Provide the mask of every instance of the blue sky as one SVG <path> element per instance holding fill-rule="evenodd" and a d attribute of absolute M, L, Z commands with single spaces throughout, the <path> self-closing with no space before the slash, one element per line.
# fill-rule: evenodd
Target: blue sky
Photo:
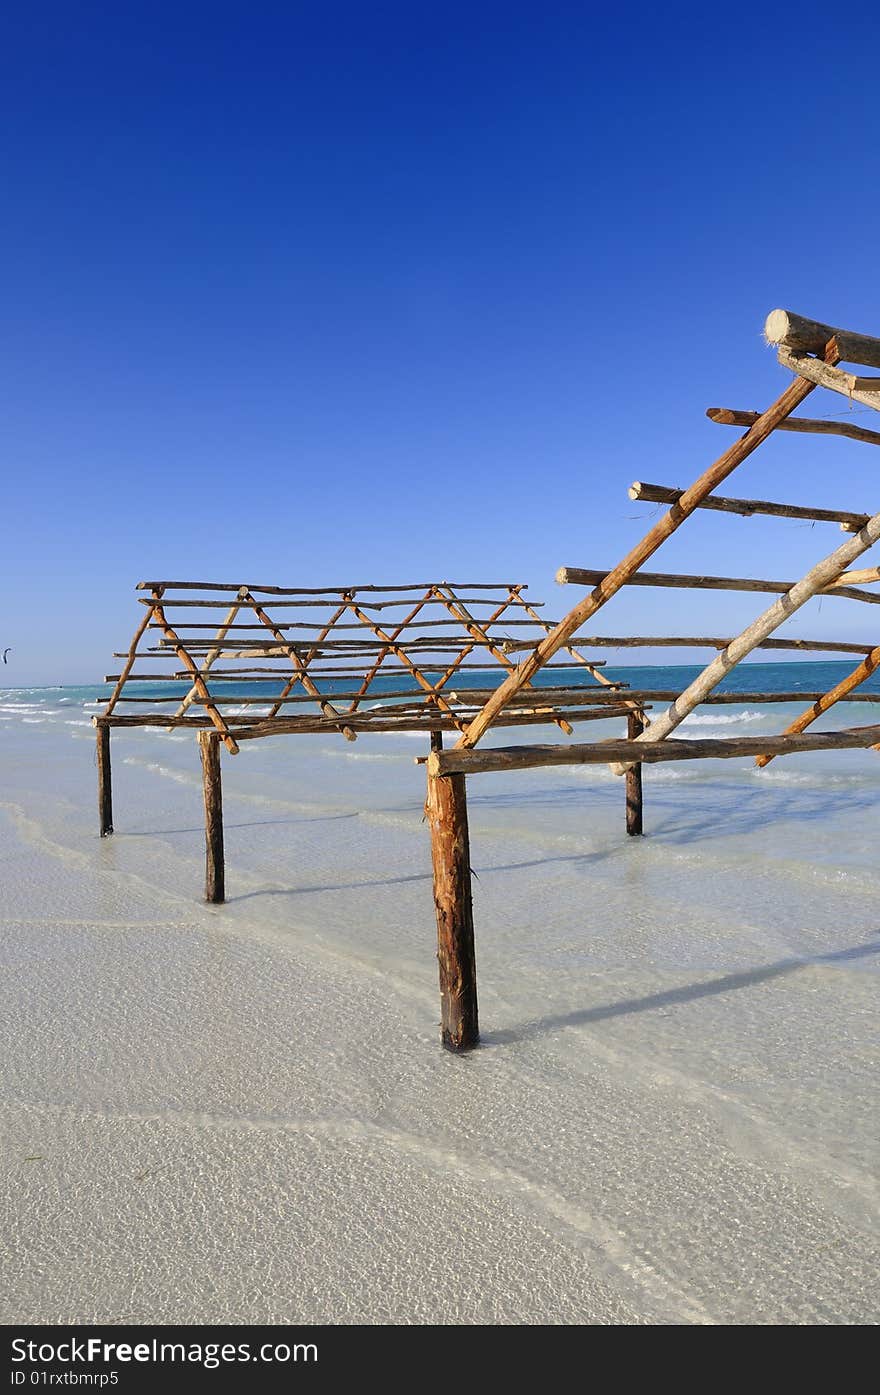
<path fill-rule="evenodd" d="M 554 586 L 557 566 L 611 567 L 645 530 L 653 510 L 626 498 L 632 479 L 687 485 L 734 437 L 704 418 L 706 406 L 763 407 L 788 381 L 759 337 L 765 314 L 777 304 L 851 328 L 880 333 L 876 78 L 880 16 L 810 5 L 611 7 L 590 4 L 46 5 L 6 10 L 0 54 L 4 212 L 0 227 L 4 492 L 2 635 L 12 684 L 88 681 L 103 674 L 139 618 L 133 583 L 160 575 L 300 585 L 437 578 L 523 580 L 559 614 L 582 593 Z M 701 514 L 658 553 L 654 569 L 794 577 L 843 540 L 836 528 Z M 871 511 L 880 505 L 874 447 L 779 435 L 733 476 L 726 492 Z M 638 590 L 614 598 L 596 630 L 735 632 L 757 612 L 755 597 Z M 866 606 L 823 600 L 796 617 L 787 633 L 876 640 Z M 821 411 L 841 414 L 846 402 L 825 396 Z"/>

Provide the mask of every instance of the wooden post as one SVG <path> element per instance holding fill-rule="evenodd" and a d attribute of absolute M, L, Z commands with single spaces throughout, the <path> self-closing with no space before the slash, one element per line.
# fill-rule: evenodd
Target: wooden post
<path fill-rule="evenodd" d="M 465 776 L 456 774 L 451 776 L 429 777 L 426 810 L 431 833 L 434 895 L 438 934 L 438 957 L 441 998 L 442 1042 L 445 1048 L 458 1052 L 475 1048 L 479 1040 L 469 844 Z"/>
<path fill-rule="evenodd" d="M 629 836 L 638 836 L 643 834 L 643 810 L 642 767 L 640 762 L 632 766 L 626 773 L 626 831 Z M 627 735 L 629 740 L 635 740 L 642 732 L 644 725 L 641 714 L 636 711 L 629 711 L 627 723 Z"/>
<path fill-rule="evenodd" d="M 443 734 L 442 730 L 431 730 L 430 735 L 430 747 L 431 751 L 441 751 L 443 748 Z"/>
<path fill-rule="evenodd" d="M 210 903 L 221 904 L 225 901 L 225 875 L 221 772 L 218 733 L 204 729 L 197 732 L 202 765 L 206 828 L 206 867 L 205 900 Z"/>
<path fill-rule="evenodd" d="M 104 837 L 113 833 L 112 788 L 110 749 L 110 727 L 100 722 L 97 726 L 97 756 L 99 819 L 100 836 Z"/>

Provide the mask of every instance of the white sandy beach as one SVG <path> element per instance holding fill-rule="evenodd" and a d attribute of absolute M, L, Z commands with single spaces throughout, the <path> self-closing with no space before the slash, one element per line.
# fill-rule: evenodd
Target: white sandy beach
<path fill-rule="evenodd" d="M 113 734 L 115 836 L 97 838 L 93 732 L 79 706 L 50 691 L 1 699 L 0 885 L 5 993 L 0 1010 L 4 1322 L 856 1323 L 876 1321 L 877 988 L 880 965 L 880 769 L 875 755 L 854 752 L 776 763 L 759 777 L 745 760 L 646 771 L 646 839 L 625 838 L 622 784 L 603 769 L 563 769 L 473 778 L 469 792 L 483 1048 L 461 1059 L 440 1051 L 428 836 L 422 824 L 423 772 L 412 763 L 425 742 L 395 736 L 348 743 L 322 737 L 254 742 L 224 764 L 229 904 L 202 905 L 203 827 L 197 755 L 193 738 L 135 731 Z"/>

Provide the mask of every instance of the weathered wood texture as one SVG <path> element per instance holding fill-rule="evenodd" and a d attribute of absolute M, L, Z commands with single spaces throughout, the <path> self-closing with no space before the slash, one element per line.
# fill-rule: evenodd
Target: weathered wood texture
<path fill-rule="evenodd" d="M 469 839 L 465 776 L 458 774 L 447 777 L 429 778 L 425 811 L 431 834 L 434 897 L 438 937 L 438 956 L 441 1002 L 441 1033 L 443 1046 L 455 1052 L 468 1050 L 478 1045 L 479 1035 Z M 429 759 L 439 758 L 444 753 L 434 751 Z"/>
<path fill-rule="evenodd" d="M 219 736 L 211 730 L 199 730 L 198 738 L 202 767 L 205 816 L 206 863 L 205 900 L 210 903 L 219 904 L 225 901 L 225 868 L 221 773 L 219 747 Z"/>
<path fill-rule="evenodd" d="M 734 705 L 768 703 L 788 704 L 819 699 L 823 693 L 794 689 L 777 692 L 741 691 L 714 692 L 705 699 L 706 705 Z M 548 688 L 538 688 L 533 691 L 544 699 L 574 706 L 582 700 L 586 704 L 619 706 L 621 694 L 590 691 L 580 697 L 576 697 L 577 690 Z M 626 698 L 638 711 L 645 702 L 672 701 L 681 694 L 679 689 L 640 689 L 627 690 Z M 510 702 L 508 711 L 515 712 L 530 699 L 528 695 L 519 694 Z M 880 693 L 855 694 L 853 701 L 880 702 Z M 471 694 L 470 702 L 483 704 L 493 690 L 486 690 Z"/>
<path fill-rule="evenodd" d="M 777 430 L 814 434 L 823 434 L 839 436 L 870 444 L 880 445 L 880 433 L 843 421 L 790 417 L 777 425 Z M 760 413 L 713 407 L 706 410 L 707 417 L 718 424 L 748 428 L 757 421 Z"/>
<path fill-rule="evenodd" d="M 768 437 L 778 424 L 787 417 L 806 399 L 813 385 L 800 378 L 788 387 L 772 406 L 759 417 L 757 422 L 684 492 L 679 500 L 588 596 L 574 607 L 504 682 L 463 734 L 458 744 L 462 748 L 473 747 L 486 732 L 512 695 L 523 687 L 625 583 L 681 525 L 707 496 Z"/>
<path fill-rule="evenodd" d="M 246 583 L 226 583 L 195 581 L 142 581 L 136 584 L 137 590 L 151 590 L 157 588 L 236 592 L 243 590 L 264 595 L 283 596 L 343 597 L 366 592 L 374 594 L 422 591 L 440 585 L 454 585 L 448 582 L 393 584 L 386 585 L 360 584 L 343 587 L 328 587 L 292 588 Z M 454 584 L 456 590 L 474 589 L 503 591 L 517 587 L 522 590 L 529 589 L 525 583 L 504 583 L 460 582 Z"/>
<path fill-rule="evenodd" d="M 515 707 L 501 716 L 495 725 L 502 726 L 546 725 L 561 720 L 574 723 L 625 716 L 629 709 L 621 704 L 588 708 L 578 707 L 564 708 L 556 704 L 537 704 L 527 708 Z M 416 712 L 412 709 L 402 710 L 399 716 L 387 719 L 375 714 L 359 714 L 351 719 L 356 731 L 373 733 L 428 732 L 432 730 L 457 731 L 462 718 L 453 719 L 436 710 L 419 707 Z M 326 720 L 315 715 L 270 718 L 256 714 L 244 714 L 235 716 L 231 729 L 238 741 L 276 734 L 325 734 L 328 728 Z M 151 713 L 143 715 L 123 714 L 100 719 L 112 727 L 157 727 L 167 729 L 190 729 L 203 730 L 212 726 L 209 717 L 196 715 L 179 719 L 172 716 Z M 465 718 L 471 714 L 463 710 Z"/>
<path fill-rule="evenodd" d="M 876 647 L 858 667 L 825 694 L 817 696 L 812 706 L 796 718 L 785 730 L 783 735 L 791 735 L 801 733 L 820 716 L 841 700 L 856 701 L 860 699 L 873 699 L 875 695 L 857 694 L 853 691 L 863 682 L 874 673 L 880 663 L 880 647 Z M 760 768 L 764 767 L 774 758 L 772 754 L 765 753 L 756 758 L 756 765 Z"/>
<path fill-rule="evenodd" d="M 869 514 L 777 503 L 761 500 L 740 499 L 716 496 L 711 496 L 698 505 L 700 509 L 719 511 L 749 517 L 756 514 L 823 522 L 835 522 L 855 530 L 863 526 L 868 520 Z M 644 502 L 670 504 L 677 502 L 683 492 L 679 489 L 638 481 L 629 487 L 628 494 L 630 499 Z"/>
<path fill-rule="evenodd" d="M 680 589 L 733 591 L 786 594 L 797 584 L 793 581 L 782 581 L 689 574 L 675 574 L 640 572 L 627 579 L 624 585 Z M 880 604 L 880 595 L 864 592 L 846 583 L 854 577 L 843 573 L 814 593 L 876 604 Z M 600 570 L 566 567 L 561 567 L 555 576 L 558 584 L 571 584 L 594 587 L 599 585 L 606 573 Z M 860 573 L 857 579 L 864 581 L 877 581 L 876 569 L 869 571 Z"/>
<path fill-rule="evenodd" d="M 656 763 L 685 760 L 720 759 L 759 755 L 765 752 L 783 755 L 825 750 L 866 749 L 880 744 L 880 724 L 867 727 L 784 737 L 741 737 L 726 739 L 670 739 L 651 744 L 640 741 L 614 740 L 587 744 L 498 747 L 479 750 L 458 747 L 430 755 L 427 760 L 428 773 L 431 777 L 456 774 L 469 775 L 510 770 L 581 764 L 631 763 L 635 762 Z"/>
<path fill-rule="evenodd" d="M 631 836 L 640 836 L 643 832 L 643 802 L 642 767 L 640 763 L 636 763 L 626 773 L 626 833 Z M 638 712 L 632 711 L 628 714 L 627 725 L 627 736 L 630 741 L 634 741 L 644 729 L 644 725 Z"/>
<path fill-rule="evenodd" d="M 880 411 L 880 380 L 866 380 L 855 375 L 848 374 L 835 366 L 827 364 L 818 359 L 801 355 L 780 347 L 778 354 L 780 364 L 798 375 L 802 381 L 807 381 L 816 386 L 820 386 L 845 396 L 850 402 L 854 401 Z"/>
<path fill-rule="evenodd" d="M 106 723 L 99 723 L 96 730 L 96 747 L 98 790 L 99 822 L 100 836 L 104 837 L 113 833 L 112 784 L 110 744 L 110 730 Z"/>
<path fill-rule="evenodd" d="M 773 309 L 766 319 L 764 333 L 769 344 L 785 347 L 790 350 L 819 355 L 823 354 L 829 341 L 835 341 L 840 360 L 880 368 L 880 339 L 827 325 L 783 309 Z"/>
<path fill-rule="evenodd" d="M 880 512 L 855 535 L 818 563 L 737 637 L 703 671 L 665 712 L 654 718 L 650 729 L 637 738 L 640 743 L 660 742 L 687 717 L 740 661 L 816 594 L 822 592 L 834 578 L 839 576 L 851 562 L 870 548 L 880 537 Z M 624 773 L 626 766 L 615 762 L 611 768 L 618 774 Z"/>
<path fill-rule="evenodd" d="M 656 647 L 686 647 L 724 649 L 732 642 L 731 637 L 676 636 L 587 636 L 577 635 L 577 644 L 582 647 L 631 648 Z M 826 652 L 864 654 L 870 652 L 872 645 L 854 642 L 804 639 L 777 639 L 765 640 L 756 647 L 762 649 L 795 650 L 806 652 Z"/>

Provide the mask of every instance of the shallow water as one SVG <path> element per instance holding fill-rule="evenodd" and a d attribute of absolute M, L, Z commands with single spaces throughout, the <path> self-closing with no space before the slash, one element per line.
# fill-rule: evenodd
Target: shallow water
<path fill-rule="evenodd" d="M 603 767 L 572 767 L 472 777 L 469 792 L 483 1050 L 458 1060 L 439 1051 L 429 848 L 423 820 L 422 736 L 302 737 L 253 742 L 223 762 L 229 903 L 220 909 L 200 903 L 204 841 L 197 745 L 187 733 L 113 732 L 115 836 L 97 838 L 91 689 L 0 691 L 0 856 L 5 983 L 1 1015 L 4 1204 L 12 1220 L 2 1320 L 79 1321 L 849 1322 L 875 1320 L 877 1110 L 875 1030 L 880 937 L 876 840 L 880 771 L 874 752 L 823 753 L 777 761 L 761 773 L 747 759 L 644 768 L 646 838 L 625 838 L 622 783 Z M 779 731 L 798 706 L 706 708 L 681 729 L 703 735 Z M 824 688 L 849 665 L 743 665 L 739 691 Z M 833 727 L 872 723 L 873 706 L 848 704 L 822 720 Z M 641 684 L 680 686 L 687 669 L 629 672 Z M 620 719 L 584 726 L 578 740 L 622 733 Z M 557 740 L 554 727 L 525 739 Z"/>

